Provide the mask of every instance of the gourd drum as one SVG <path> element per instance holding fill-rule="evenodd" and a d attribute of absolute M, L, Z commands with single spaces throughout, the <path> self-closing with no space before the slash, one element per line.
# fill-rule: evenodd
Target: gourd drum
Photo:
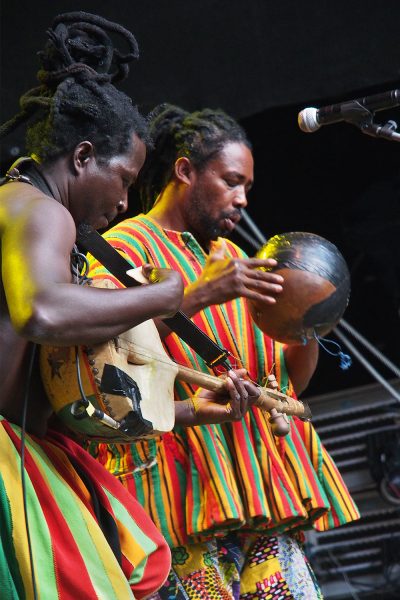
<path fill-rule="evenodd" d="M 291 232 L 273 236 L 256 254 L 257 258 L 274 258 L 277 262 L 277 266 L 270 270 L 284 277 L 283 290 L 278 296 L 276 304 L 267 305 L 253 300 L 247 300 L 251 316 L 258 327 L 273 339 L 287 344 L 300 343 L 305 344 L 308 340 L 317 336 L 323 336 L 333 329 L 342 316 L 348 304 L 350 293 L 350 273 L 344 258 L 335 245 L 324 238 L 315 234 L 304 232 Z"/>

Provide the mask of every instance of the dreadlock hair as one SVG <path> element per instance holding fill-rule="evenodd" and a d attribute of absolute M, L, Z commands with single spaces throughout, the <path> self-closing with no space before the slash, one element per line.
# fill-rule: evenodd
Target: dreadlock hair
<path fill-rule="evenodd" d="M 176 160 L 183 156 L 188 157 L 196 169 L 201 171 L 211 159 L 218 155 L 225 145 L 230 142 L 241 142 L 251 149 L 251 145 L 244 130 L 235 120 L 220 109 L 206 109 L 190 113 L 176 106 L 164 103 L 156 107 L 147 117 L 152 145 L 148 152 L 145 164 L 141 171 L 136 185 L 143 208 L 145 213 L 152 207 L 160 192 L 167 184 L 171 178 Z"/>
<path fill-rule="evenodd" d="M 139 56 L 138 47 L 135 37 L 126 29 L 99 16 L 83 12 L 73 12 L 57 15 L 47 32 L 48 40 L 43 50 L 38 53 L 41 67 L 37 74 L 40 85 L 26 92 L 20 99 L 20 112 L 0 127 L 0 138 L 4 137 L 25 121 L 27 125 L 26 138 L 26 151 L 37 155 L 40 160 L 50 162 L 71 150 L 83 139 L 93 142 L 98 159 L 106 161 L 114 155 L 124 153 L 129 147 L 132 132 L 136 133 L 144 142 L 148 143 L 148 130 L 146 121 L 128 96 L 115 88 L 113 82 L 120 81 L 128 75 L 130 62 Z M 109 34 L 122 37 L 129 48 L 125 54 L 115 47 Z"/>

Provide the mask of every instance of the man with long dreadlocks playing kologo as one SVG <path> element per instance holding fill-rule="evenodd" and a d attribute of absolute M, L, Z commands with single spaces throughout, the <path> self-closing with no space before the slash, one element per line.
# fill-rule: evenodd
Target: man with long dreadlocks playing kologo
<path fill-rule="evenodd" d="M 39 374 L 37 344 L 64 346 L 103 343 L 148 319 L 177 312 L 182 298 L 182 280 L 178 273 L 144 264 L 142 273 L 156 283 L 122 290 L 76 285 L 82 280 L 81 271 L 74 263 L 77 228 L 82 223 L 95 229 L 106 227 L 118 213 L 126 211 L 129 186 L 134 183 L 146 156 L 147 124 L 129 97 L 117 90 L 112 83 L 128 74 L 128 63 L 139 54 L 134 36 L 122 27 L 95 15 L 79 12 L 57 16 L 48 32 L 49 39 L 40 57 L 39 86 L 20 97 L 21 112 L 0 128 L 2 138 L 22 123 L 27 122 L 26 146 L 28 157 L 19 159 L 9 170 L 0 187 L 1 280 L 0 293 L 0 599 L 34 598 L 76 600 L 120 600 L 146 597 L 162 585 L 170 568 L 170 552 L 164 539 L 145 512 L 124 487 L 70 437 L 47 427 L 51 411 Z M 247 388 L 234 372 L 225 385 L 224 400 L 246 404 Z M 111 40 L 120 36 L 129 49 L 124 55 Z M 193 405 L 187 403 L 189 414 Z"/>

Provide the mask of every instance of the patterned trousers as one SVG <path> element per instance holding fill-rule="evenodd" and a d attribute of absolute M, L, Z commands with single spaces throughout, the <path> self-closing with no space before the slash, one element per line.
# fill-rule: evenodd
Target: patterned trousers
<path fill-rule="evenodd" d="M 284 535 L 273 537 L 256 534 L 246 535 L 231 534 L 209 542 L 172 548 L 172 567 L 167 581 L 159 591 L 152 596 L 152 600 L 248 600 L 257 599 L 280 600 L 319 600 L 323 598 L 311 567 L 300 544 L 292 536 Z"/>

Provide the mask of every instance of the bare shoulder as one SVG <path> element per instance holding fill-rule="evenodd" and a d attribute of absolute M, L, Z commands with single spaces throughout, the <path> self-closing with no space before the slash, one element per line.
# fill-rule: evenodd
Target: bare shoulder
<path fill-rule="evenodd" d="M 0 187 L 0 230 L 4 231 L 17 226 L 27 232 L 40 235 L 44 231 L 53 237 L 62 233 L 61 237 L 68 245 L 74 242 L 76 233 L 75 224 L 69 211 L 60 203 L 29 184 L 17 182 L 13 182 Z"/>

